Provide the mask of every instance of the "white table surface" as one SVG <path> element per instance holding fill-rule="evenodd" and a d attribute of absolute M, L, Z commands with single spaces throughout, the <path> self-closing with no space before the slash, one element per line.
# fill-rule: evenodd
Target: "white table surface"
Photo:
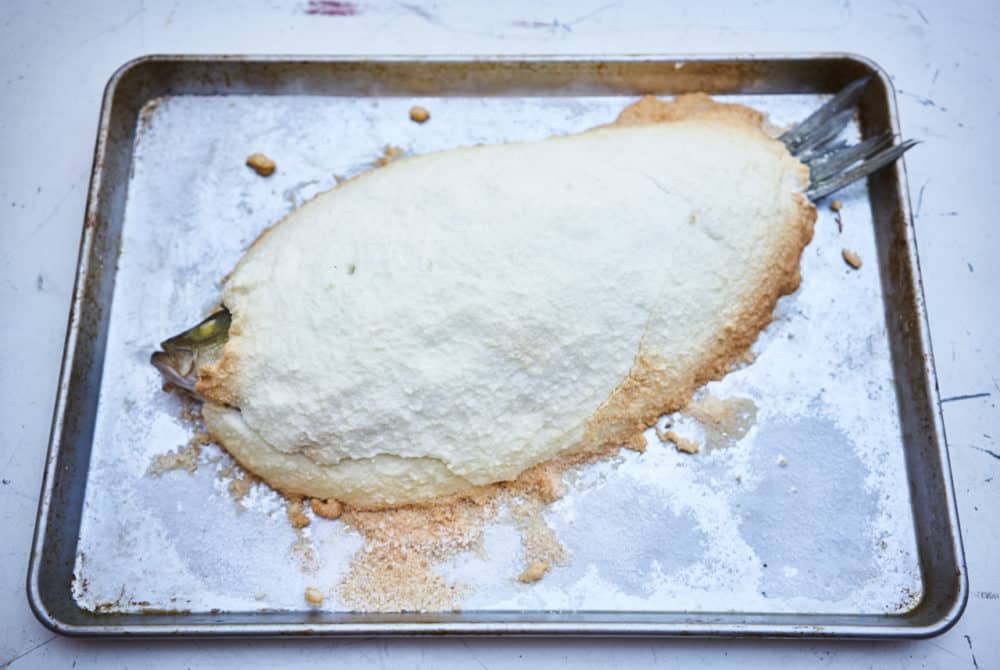
<path fill-rule="evenodd" d="M 0 385 L 0 668 L 144 668 L 313 666 L 358 667 L 644 667 L 675 665 L 770 667 L 1000 667 L 1000 334 L 1000 300 L 993 293 L 1000 284 L 1000 192 L 994 167 L 1000 152 L 1000 97 L 995 79 L 1000 59 L 1000 3 L 985 0 L 865 2 L 847 0 L 801 3 L 701 1 L 694 3 L 588 1 L 485 3 L 358 0 L 351 16 L 310 16 L 306 0 L 213 1 L 109 0 L 99 2 L 1 0 L 0 9 Z M 126 60 L 147 53 L 470 54 L 766 53 L 848 51 L 872 57 L 894 76 L 904 134 L 926 141 L 906 159 L 942 396 L 991 395 L 945 403 L 944 411 L 970 576 L 970 600 L 964 616 L 953 630 L 932 640 L 894 643 L 782 641 L 642 640 L 357 640 L 92 642 L 57 637 L 36 622 L 27 605 L 24 582 L 71 291 L 101 94 L 109 75 Z"/>

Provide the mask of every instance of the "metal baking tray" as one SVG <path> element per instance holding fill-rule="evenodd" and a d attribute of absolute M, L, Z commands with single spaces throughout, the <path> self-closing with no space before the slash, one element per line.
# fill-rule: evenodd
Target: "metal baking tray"
<path fill-rule="evenodd" d="M 289 532 L 263 492 L 253 508 L 237 514 L 210 466 L 153 479 L 143 475 L 151 457 L 182 444 L 190 429 L 179 420 L 177 399 L 162 393 L 147 356 L 158 341 L 201 316 L 218 297 L 218 282 L 258 232 L 310 196 L 367 167 L 388 143 L 414 154 L 464 144 L 541 138 L 605 123 L 637 95 L 702 91 L 763 109 L 776 124 L 793 123 L 857 76 L 872 77 L 849 133 L 864 137 L 888 128 L 899 133 L 893 89 L 886 72 L 858 55 L 405 58 L 150 56 L 127 63 L 109 80 L 103 102 L 62 368 L 28 577 L 29 601 L 40 621 L 56 632 L 80 636 L 385 635 L 676 635 L 908 638 L 937 635 L 958 620 L 967 599 L 967 581 L 902 162 L 841 193 L 843 232 L 837 232 L 833 213 L 821 202 L 815 238 L 803 255 L 803 286 L 779 303 L 775 320 L 755 346 L 758 361 L 712 385 L 713 393 L 750 396 L 758 405 L 757 425 L 739 445 L 690 458 L 661 447 L 594 466 L 574 476 L 566 499 L 555 504 L 546 518 L 574 556 L 534 587 L 515 586 L 501 533 L 485 542 L 501 551 L 454 561 L 483 584 L 457 611 L 385 614 L 306 609 L 301 597 L 304 582 L 335 577 L 351 538 L 331 522 L 323 571 L 304 577 L 284 552 Z M 280 171 L 266 181 L 250 174 L 241 160 L 255 150 L 276 156 Z M 863 254 L 862 271 L 850 272 L 838 257 L 847 245 Z M 420 127 L 405 118 L 414 102 L 430 108 L 432 121 Z"/>

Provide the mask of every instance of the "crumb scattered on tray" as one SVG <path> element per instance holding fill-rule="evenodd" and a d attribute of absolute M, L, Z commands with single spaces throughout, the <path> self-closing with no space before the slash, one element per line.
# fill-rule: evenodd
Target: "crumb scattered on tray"
<path fill-rule="evenodd" d="M 776 461 L 777 465 L 784 467 L 788 465 L 788 459 L 783 455 L 779 455 Z"/>
<path fill-rule="evenodd" d="M 375 160 L 375 165 L 380 167 L 388 164 L 397 158 L 402 154 L 402 148 L 390 145 L 386 145 L 383 149 L 383 155 Z"/>
<path fill-rule="evenodd" d="M 260 152 L 249 155 L 246 161 L 246 165 L 253 169 L 256 173 L 262 176 L 269 176 L 274 173 L 276 166 L 276 162 Z"/>
<path fill-rule="evenodd" d="M 850 249 L 844 248 L 842 254 L 844 261 L 852 268 L 856 270 L 862 266 L 862 260 L 858 254 Z"/>
<path fill-rule="evenodd" d="M 300 529 L 310 525 L 310 520 L 304 511 L 303 498 L 289 497 L 286 507 L 286 511 L 288 519 L 293 528 Z"/>
<path fill-rule="evenodd" d="M 548 561 L 532 561 L 518 577 L 518 581 L 525 583 L 531 583 L 539 581 L 548 571 L 551 567 Z"/>
<path fill-rule="evenodd" d="M 153 460 L 147 470 L 147 474 L 158 477 L 166 472 L 176 470 L 186 470 L 189 474 L 196 471 L 201 451 L 201 442 L 195 441 L 193 437 L 191 442 L 184 446 L 172 451 L 154 456 Z"/>
<path fill-rule="evenodd" d="M 842 204 L 839 200 L 832 200 L 829 206 L 830 210 L 834 212 L 835 223 L 836 223 L 839 233 L 843 233 L 843 221 L 840 213 Z"/>
<path fill-rule="evenodd" d="M 673 442 L 678 451 L 690 454 L 695 454 L 699 452 L 699 445 L 693 440 L 681 437 L 671 430 L 672 431 L 666 431 L 665 436 L 668 441 Z"/>
<path fill-rule="evenodd" d="M 412 106 L 409 112 L 410 119 L 417 123 L 425 123 L 430 117 L 429 111 L 425 108 L 421 106 Z"/>
<path fill-rule="evenodd" d="M 567 552 L 545 520 L 543 512 L 545 504 L 562 496 L 560 475 L 565 468 L 581 462 L 579 455 L 559 462 L 551 462 L 531 468 L 514 481 L 485 487 L 475 494 L 423 505 L 410 505 L 394 509 L 367 511 L 343 506 L 342 522 L 362 536 L 364 544 L 354 557 L 338 589 L 343 604 L 352 609 L 368 611 L 441 611 L 458 609 L 461 599 L 472 589 L 465 583 L 448 581 L 434 567 L 461 552 L 483 551 L 482 537 L 487 523 L 500 513 L 504 503 L 521 536 L 522 554 L 525 564 L 544 562 L 551 566 L 568 560 Z"/>
<path fill-rule="evenodd" d="M 466 585 L 448 582 L 434 570 L 435 563 L 473 546 L 481 537 L 486 521 L 497 513 L 497 505 L 491 500 L 460 499 L 453 502 L 433 505 L 412 505 L 381 511 L 365 511 L 346 508 L 343 515 L 345 523 L 359 532 L 364 537 L 364 546 L 354 557 L 340 585 L 339 593 L 344 604 L 351 609 L 371 611 L 442 611 L 458 607 L 459 599 L 469 590 Z"/>
<path fill-rule="evenodd" d="M 340 502 L 332 498 L 324 501 L 315 498 L 310 500 L 310 506 L 313 512 L 316 516 L 331 520 L 338 519 L 342 514 L 343 508 Z"/>
<path fill-rule="evenodd" d="M 317 606 L 322 605 L 324 598 L 323 593 L 318 589 L 314 587 L 307 587 L 304 592 L 304 600 L 310 605 Z"/>
<path fill-rule="evenodd" d="M 520 532 L 523 556 L 527 563 L 564 564 L 568 561 L 569 556 L 567 551 L 545 519 L 543 502 L 537 498 L 528 497 L 511 500 L 509 506 L 511 514 Z"/>
<path fill-rule="evenodd" d="M 239 502 L 246 496 L 249 491 L 250 485 L 250 479 L 244 476 L 231 479 L 228 485 L 228 492 L 234 501 Z"/>
<path fill-rule="evenodd" d="M 194 473 L 197 469 L 202 452 L 202 447 L 213 443 L 211 436 L 206 432 L 201 413 L 201 404 L 183 393 L 179 416 L 182 420 L 191 424 L 195 432 L 189 439 L 186 445 L 166 453 L 155 455 L 147 469 L 146 475 L 158 477 L 166 472 L 174 470 L 185 470 L 190 473 Z"/>

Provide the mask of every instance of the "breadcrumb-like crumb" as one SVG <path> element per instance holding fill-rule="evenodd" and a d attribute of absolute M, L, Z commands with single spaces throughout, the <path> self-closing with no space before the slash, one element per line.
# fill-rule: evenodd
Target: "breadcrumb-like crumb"
<path fill-rule="evenodd" d="M 339 518 L 343 512 L 343 508 L 340 502 L 332 498 L 324 501 L 319 499 L 314 498 L 310 500 L 310 507 L 315 515 L 324 518 L 332 520 Z"/>
<path fill-rule="evenodd" d="M 858 254 L 850 249 L 844 248 L 842 251 L 842 255 L 845 262 L 852 268 L 856 270 L 862 266 L 862 260 Z"/>
<path fill-rule="evenodd" d="M 259 176 L 269 176 L 274 173 L 276 166 L 276 162 L 262 153 L 257 152 L 250 155 L 246 160 L 246 165 L 253 169 Z"/>
<path fill-rule="evenodd" d="M 322 605 L 324 598 L 323 593 L 318 589 L 314 587 L 307 587 L 304 592 L 304 598 L 307 603 L 314 606 Z"/>
<path fill-rule="evenodd" d="M 201 443 L 193 439 L 187 445 L 163 454 L 156 455 L 147 469 L 146 475 L 158 477 L 169 471 L 178 470 L 184 470 L 191 474 L 197 470 L 198 462 L 201 452 Z"/>
<path fill-rule="evenodd" d="M 289 498 L 286 509 L 288 519 L 293 528 L 299 529 L 307 526 L 311 523 L 309 517 L 305 514 L 303 500 L 300 498 Z"/>
<path fill-rule="evenodd" d="M 539 581 L 549 570 L 551 566 L 548 561 L 543 560 L 531 562 L 517 578 L 521 583 L 531 583 Z"/>
<path fill-rule="evenodd" d="M 383 154 L 379 158 L 375 160 L 375 165 L 381 167 L 387 165 L 391 162 L 399 157 L 402 153 L 402 148 L 390 145 L 386 145 L 383 149 Z"/>
<path fill-rule="evenodd" d="M 409 112 L 409 116 L 412 121 L 422 124 L 430 118 L 430 114 L 428 110 L 421 106 L 412 106 Z"/>
<path fill-rule="evenodd" d="M 678 451 L 690 454 L 695 454 L 699 452 L 699 445 L 693 440 L 681 437 L 673 431 L 666 431 L 665 436 L 669 441 L 673 442 Z"/>
<path fill-rule="evenodd" d="M 233 478 L 228 485 L 228 491 L 233 500 L 238 502 L 248 494 L 250 486 L 250 480 L 247 478 Z"/>

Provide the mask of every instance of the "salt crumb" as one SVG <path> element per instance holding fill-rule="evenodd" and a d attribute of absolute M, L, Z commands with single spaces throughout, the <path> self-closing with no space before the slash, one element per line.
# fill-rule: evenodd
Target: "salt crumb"
<path fill-rule="evenodd" d="M 387 165 L 392 161 L 399 157 L 402 153 L 402 148 L 390 145 L 386 145 L 383 149 L 383 155 L 375 160 L 375 165 L 380 167 Z"/>
<path fill-rule="evenodd" d="M 565 564 L 569 558 L 569 554 L 545 519 L 543 502 L 533 497 L 510 500 L 508 509 L 521 535 L 521 542 L 524 559 L 530 565 L 537 563 L 551 564 Z"/>
<path fill-rule="evenodd" d="M 332 520 L 339 518 L 342 514 L 343 508 L 340 502 L 332 498 L 324 501 L 315 498 L 310 500 L 310 507 L 315 515 L 324 518 Z"/>
<path fill-rule="evenodd" d="M 862 260 L 858 254 L 850 249 L 844 248 L 842 251 L 842 255 L 845 262 L 851 267 L 856 270 L 860 268 L 862 264 Z"/>
<path fill-rule="evenodd" d="M 699 445 L 695 441 L 681 437 L 673 431 L 666 431 L 665 436 L 669 441 L 673 442 L 677 450 L 684 453 L 695 454 L 699 452 Z"/>
<path fill-rule="evenodd" d="M 318 606 L 322 604 L 324 600 L 324 596 L 320 590 L 314 587 L 306 587 L 304 594 L 304 598 L 307 603 L 314 606 Z"/>
<path fill-rule="evenodd" d="M 778 466 L 784 467 L 788 465 L 788 459 L 783 455 L 779 455 L 776 462 Z"/>
<path fill-rule="evenodd" d="M 247 494 L 250 487 L 250 480 L 241 477 L 230 480 L 227 488 L 229 494 L 235 502 L 240 502 Z"/>
<path fill-rule="evenodd" d="M 263 154 L 258 152 L 250 155 L 246 160 L 246 165 L 253 169 L 259 176 L 269 176 L 275 172 L 276 165 L 275 161 Z"/>
<path fill-rule="evenodd" d="M 306 527 L 310 524 L 310 519 L 304 512 L 304 506 L 302 498 L 290 498 L 287 503 L 286 508 L 287 517 L 293 528 L 298 529 Z"/>
<path fill-rule="evenodd" d="M 158 477 L 169 471 L 178 470 L 183 470 L 193 474 L 197 469 L 202 444 L 197 435 L 190 440 L 188 444 L 175 450 L 154 456 L 154 457 L 146 472 L 148 476 Z"/>
<path fill-rule="evenodd" d="M 551 567 L 549 561 L 532 561 L 521 574 L 516 578 L 523 583 L 531 583 L 539 581 L 548 571 Z"/>
<path fill-rule="evenodd" d="M 412 121 L 422 124 L 427 121 L 430 117 L 429 111 L 425 108 L 421 106 L 412 106 L 409 112 L 409 116 Z"/>

